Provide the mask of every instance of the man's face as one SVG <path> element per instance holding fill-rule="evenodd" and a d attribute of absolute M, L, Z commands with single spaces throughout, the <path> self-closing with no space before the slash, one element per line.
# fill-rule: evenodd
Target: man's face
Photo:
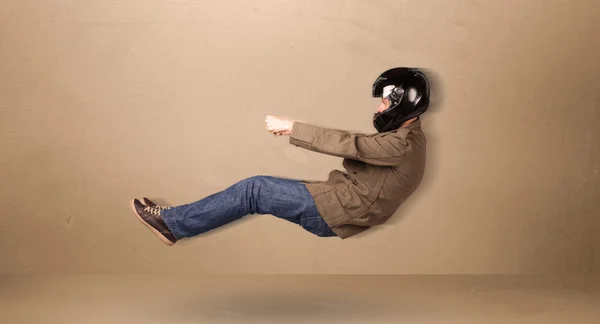
<path fill-rule="evenodd" d="M 379 114 L 385 110 L 390 107 L 390 102 L 388 98 L 382 98 L 381 102 L 377 110 Z"/>

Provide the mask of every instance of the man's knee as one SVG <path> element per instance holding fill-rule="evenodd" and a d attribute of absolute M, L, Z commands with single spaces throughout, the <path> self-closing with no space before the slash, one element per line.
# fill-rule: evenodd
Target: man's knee
<path fill-rule="evenodd" d="M 252 176 L 244 179 L 239 182 L 238 185 L 240 185 L 246 188 L 257 188 L 260 186 L 264 185 L 268 181 L 270 177 L 266 176 L 256 175 L 258 176 Z"/>
<path fill-rule="evenodd" d="M 259 183 L 264 181 L 266 177 L 264 176 L 259 175 L 255 175 L 247 178 L 243 180 L 242 181 L 242 182 L 249 183 Z"/>

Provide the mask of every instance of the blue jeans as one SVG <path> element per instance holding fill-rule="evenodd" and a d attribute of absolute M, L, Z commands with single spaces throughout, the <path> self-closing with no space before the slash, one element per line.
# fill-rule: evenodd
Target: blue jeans
<path fill-rule="evenodd" d="M 327 237 L 336 236 L 322 218 L 310 194 L 302 181 L 266 176 L 256 176 L 242 180 L 226 189 L 195 202 L 175 207 L 161 211 L 161 216 L 169 229 L 177 239 L 196 236 L 234 221 L 251 214 L 270 214 L 297 224 L 306 230 L 320 237 Z"/>

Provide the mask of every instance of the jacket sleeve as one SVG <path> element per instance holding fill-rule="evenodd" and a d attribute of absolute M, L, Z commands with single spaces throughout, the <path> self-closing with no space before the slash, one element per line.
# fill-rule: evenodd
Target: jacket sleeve
<path fill-rule="evenodd" d="M 370 135 L 351 133 L 341 130 L 332 129 L 311 125 L 301 122 L 295 122 L 290 133 L 290 144 L 312 151 L 339 157 L 362 161 L 369 164 L 383 166 L 394 166 L 401 163 L 405 155 L 408 148 L 408 144 L 405 138 L 409 131 L 407 128 L 400 128 L 396 132 L 378 133 Z"/>

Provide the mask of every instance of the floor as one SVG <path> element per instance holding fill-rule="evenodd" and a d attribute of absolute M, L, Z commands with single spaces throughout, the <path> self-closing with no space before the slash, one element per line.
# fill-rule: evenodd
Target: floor
<path fill-rule="evenodd" d="M 316 276 L 265 275 L 261 276 L 132 275 L 81 275 L 77 276 L 0 276 L 0 311 L 3 323 L 129 323 L 320 323 L 578 323 L 600 323 L 600 278 L 586 277 L 438 276 Z"/>

